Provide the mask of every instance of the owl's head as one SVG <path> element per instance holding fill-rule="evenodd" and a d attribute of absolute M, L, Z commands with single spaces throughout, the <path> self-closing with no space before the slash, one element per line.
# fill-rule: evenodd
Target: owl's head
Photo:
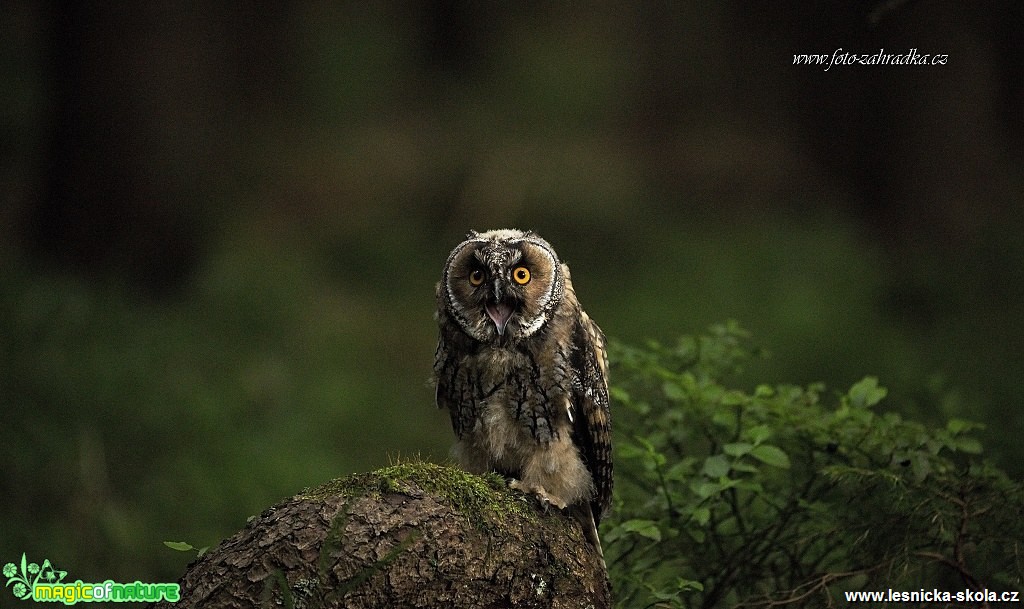
<path fill-rule="evenodd" d="M 449 255 L 439 289 L 443 292 L 443 306 L 464 332 L 476 340 L 486 343 L 497 343 L 529 337 L 542 328 L 563 300 L 567 278 L 566 272 L 553 249 L 546 241 L 528 231 L 501 229 L 482 233 L 472 232 Z"/>

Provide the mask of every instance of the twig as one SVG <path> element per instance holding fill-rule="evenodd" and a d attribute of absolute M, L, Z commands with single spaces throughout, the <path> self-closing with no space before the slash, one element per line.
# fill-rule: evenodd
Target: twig
<path fill-rule="evenodd" d="M 780 607 L 803 601 L 813 594 L 826 588 L 837 581 L 858 575 L 866 574 L 879 569 L 883 565 L 877 565 L 873 567 L 843 572 L 822 574 L 819 578 L 791 590 L 788 598 L 775 600 L 771 599 L 756 602 L 742 603 L 735 606 L 736 608 L 743 607 L 763 607 L 767 609 L 774 607 Z M 804 592 L 797 594 L 802 588 L 808 588 Z"/>

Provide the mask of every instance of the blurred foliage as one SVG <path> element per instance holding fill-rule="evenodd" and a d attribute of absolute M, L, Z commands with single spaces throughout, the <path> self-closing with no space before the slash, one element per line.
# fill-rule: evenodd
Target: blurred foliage
<path fill-rule="evenodd" d="M 980 426 L 957 418 L 935 428 L 877 410 L 888 393 L 874 377 L 866 377 L 841 394 L 829 393 L 824 386 L 758 385 L 751 393 L 731 387 L 728 380 L 752 358 L 749 335 L 735 324 L 713 327 L 708 335 L 683 337 L 671 348 L 652 342 L 644 350 L 615 344 L 612 349 L 618 463 L 615 515 L 603 528 L 607 559 L 619 607 L 803 607 L 846 606 L 843 590 L 1023 590 L 1024 582 L 1024 486 L 981 458 L 981 445 L 972 433 Z"/>
<path fill-rule="evenodd" d="M 431 351 L 408 357 L 387 343 L 406 328 L 402 320 L 421 318 L 416 331 L 431 338 L 428 295 L 413 303 L 422 311 L 372 310 L 357 290 L 319 284 L 308 276 L 318 265 L 294 250 L 276 249 L 271 260 L 240 247 L 215 260 L 181 302 L 155 302 L 138 298 L 118 285 L 94 286 L 71 277 L 43 276 L 13 269 L 0 293 L 0 403 L 11 416 L 0 431 L 0 458 L 4 463 L 5 488 L 15 489 L 4 503 L 5 533 L 0 543 L 4 552 L 27 551 L 77 568 L 77 576 L 133 580 L 146 573 L 173 579 L 182 570 L 182 558 L 155 546 L 169 537 L 213 545 L 275 500 L 341 474 L 378 467 L 391 457 L 422 451 L 444 458 L 448 442 L 441 416 L 433 423 L 427 380 Z M 382 382 L 381 374 L 402 375 L 402 383 Z"/>

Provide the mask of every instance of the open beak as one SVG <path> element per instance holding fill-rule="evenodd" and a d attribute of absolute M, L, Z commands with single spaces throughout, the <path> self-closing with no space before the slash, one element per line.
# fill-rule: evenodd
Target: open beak
<path fill-rule="evenodd" d="M 485 308 L 488 315 L 494 323 L 499 336 L 502 336 L 507 323 L 511 316 L 513 311 L 512 305 L 506 301 L 501 301 L 494 303 L 486 303 Z"/>

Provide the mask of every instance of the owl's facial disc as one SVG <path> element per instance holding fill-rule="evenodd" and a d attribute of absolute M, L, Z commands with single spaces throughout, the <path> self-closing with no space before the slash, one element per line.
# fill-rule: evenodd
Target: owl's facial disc
<path fill-rule="evenodd" d="M 549 244 L 532 233 L 514 230 L 497 230 L 483 233 L 472 233 L 450 253 L 443 279 L 446 309 L 466 334 L 478 341 L 496 345 L 504 345 L 530 337 L 542 328 L 562 301 L 565 280 L 560 262 Z"/>

